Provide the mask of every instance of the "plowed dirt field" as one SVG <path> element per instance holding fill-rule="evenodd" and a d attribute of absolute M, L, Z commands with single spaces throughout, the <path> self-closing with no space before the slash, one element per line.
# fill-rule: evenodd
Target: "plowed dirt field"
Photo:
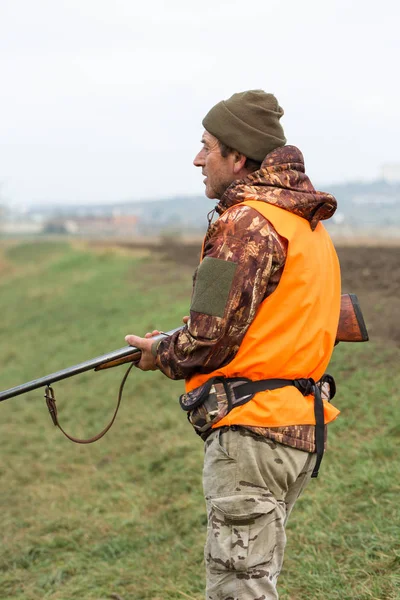
<path fill-rule="evenodd" d="M 400 247 L 343 247 L 338 249 L 338 253 L 341 264 L 343 291 L 357 294 L 365 317 L 371 340 L 378 339 L 393 343 L 400 347 Z"/>
<path fill-rule="evenodd" d="M 356 294 L 359 300 L 371 340 L 382 341 L 390 345 L 400 346 L 400 241 L 398 246 L 338 246 L 337 250 L 341 264 L 342 280 L 342 291 Z M 170 239 L 157 244 L 144 241 L 134 243 L 130 242 L 116 244 L 129 250 L 134 249 L 146 248 L 160 254 L 165 261 L 172 261 L 192 270 L 198 265 L 201 241 L 197 240 L 185 242 L 183 247 L 182 241 Z"/>
<path fill-rule="evenodd" d="M 342 277 L 342 291 L 357 294 L 365 318 L 369 334 L 371 340 L 385 340 L 390 344 L 397 344 L 400 348 L 400 247 L 366 247 L 346 246 L 337 249 L 341 265 Z M 164 255 L 170 259 L 195 267 L 198 263 L 199 255 L 199 244 L 188 244 L 182 253 L 182 246 L 164 245 L 162 249 Z"/>

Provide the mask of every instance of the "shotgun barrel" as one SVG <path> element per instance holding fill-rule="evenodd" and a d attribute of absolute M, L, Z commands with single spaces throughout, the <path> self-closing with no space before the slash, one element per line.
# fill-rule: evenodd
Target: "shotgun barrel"
<path fill-rule="evenodd" d="M 130 346 L 126 346 L 122 348 L 62 370 L 56 372 L 51 374 L 6 390 L 0 393 L 0 401 L 14 397 L 42 387 L 49 386 L 54 383 L 74 376 L 93 369 L 97 367 L 123 359 L 127 362 L 131 362 L 140 359 L 141 352 L 138 348 Z M 154 340 L 161 339 L 171 335 L 183 327 L 179 327 L 166 333 L 161 334 L 155 337 Z"/>

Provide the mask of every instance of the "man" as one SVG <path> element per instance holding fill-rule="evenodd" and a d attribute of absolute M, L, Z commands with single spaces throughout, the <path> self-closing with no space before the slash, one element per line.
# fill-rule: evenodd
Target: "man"
<path fill-rule="evenodd" d="M 305 174 L 302 154 L 297 148 L 287 145 L 280 119 L 284 114 L 275 97 L 259 89 L 235 94 L 213 107 L 203 120 L 202 148 L 193 161 L 202 170 L 207 196 L 218 200 L 216 208 L 219 218 L 209 225 L 203 245 L 201 262 L 196 272 L 189 317 L 183 330 L 159 342 L 153 342 L 150 332 L 145 338 L 129 335 L 125 340 L 143 351 L 139 367 L 144 370 L 159 369 L 171 379 L 186 379 L 186 398 L 212 398 L 212 391 L 218 388 L 216 409 L 206 416 L 212 424 L 199 431 L 206 440 L 203 480 L 208 516 L 208 529 L 205 553 L 208 600 L 266 600 L 278 598 L 276 584 L 282 565 L 286 540 L 285 526 L 294 503 L 308 482 L 322 455 L 324 443 L 324 425 L 336 418 L 338 411 L 330 404 L 322 400 L 314 381 L 320 381 L 328 364 L 334 345 L 340 306 L 340 276 L 337 257 L 329 237 L 320 221 L 333 215 L 337 203 L 331 195 L 316 191 Z M 208 391 L 207 384 L 215 376 L 233 384 L 242 378 L 257 383 L 257 388 L 215 387 Z M 193 408 L 192 421 L 197 419 Z"/>

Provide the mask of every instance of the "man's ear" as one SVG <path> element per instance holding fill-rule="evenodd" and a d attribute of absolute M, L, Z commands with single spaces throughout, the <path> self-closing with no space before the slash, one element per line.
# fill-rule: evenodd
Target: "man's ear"
<path fill-rule="evenodd" d="M 247 158 L 246 156 L 236 151 L 235 150 L 234 157 L 233 171 L 236 174 L 240 173 L 243 168 L 244 168 Z"/>

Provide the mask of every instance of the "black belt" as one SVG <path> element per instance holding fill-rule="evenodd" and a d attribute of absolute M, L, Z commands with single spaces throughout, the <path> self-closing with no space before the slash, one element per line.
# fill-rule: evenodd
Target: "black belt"
<path fill-rule="evenodd" d="M 317 457 L 316 463 L 312 475 L 313 478 L 317 477 L 324 452 L 325 433 L 324 408 L 320 388 L 312 378 L 291 379 L 266 379 L 255 381 L 247 381 L 242 384 L 243 380 L 238 379 L 224 380 L 229 383 L 230 390 L 233 394 L 232 408 L 246 403 L 257 393 L 262 391 L 273 390 L 288 386 L 294 386 L 305 396 L 310 395 L 314 395 L 315 435 L 315 445 Z M 320 384 L 325 382 L 329 383 L 330 389 L 330 396 L 332 399 L 335 394 L 336 389 L 334 380 L 332 376 L 326 374 L 321 379 Z"/>

